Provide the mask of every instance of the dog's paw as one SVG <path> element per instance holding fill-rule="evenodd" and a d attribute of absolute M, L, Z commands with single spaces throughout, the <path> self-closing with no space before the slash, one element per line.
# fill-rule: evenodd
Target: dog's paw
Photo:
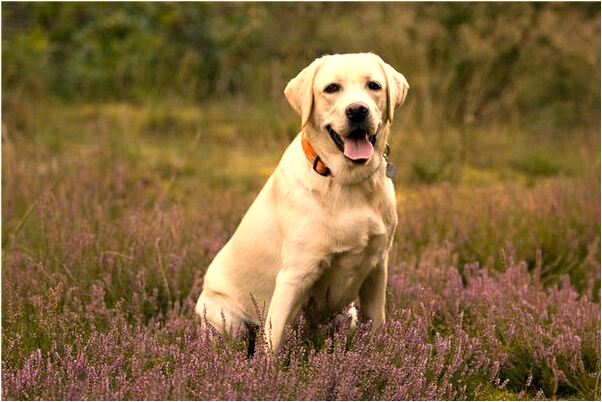
<path fill-rule="evenodd" d="M 350 325 L 352 329 L 353 329 L 357 328 L 358 318 L 358 311 L 354 303 L 352 303 L 349 308 L 347 312 L 350 318 Z"/>

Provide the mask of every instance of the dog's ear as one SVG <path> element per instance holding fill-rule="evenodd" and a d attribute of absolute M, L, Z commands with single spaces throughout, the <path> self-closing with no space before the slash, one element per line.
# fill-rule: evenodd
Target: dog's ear
<path fill-rule="evenodd" d="M 318 68 L 323 62 L 323 58 L 318 58 L 305 68 L 294 78 L 288 83 L 284 91 L 284 93 L 293 109 L 302 116 L 302 128 L 306 125 L 309 120 L 313 106 L 313 85 L 315 76 Z"/>
<path fill-rule="evenodd" d="M 384 73 L 386 82 L 387 104 L 387 117 L 390 123 L 392 122 L 395 109 L 401 105 L 405 101 L 409 88 L 409 84 L 405 77 L 391 66 L 378 57 L 380 65 Z"/>

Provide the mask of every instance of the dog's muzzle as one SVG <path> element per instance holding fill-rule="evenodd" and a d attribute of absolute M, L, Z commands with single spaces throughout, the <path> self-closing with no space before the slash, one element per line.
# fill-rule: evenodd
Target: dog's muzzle
<path fill-rule="evenodd" d="M 347 136 L 343 137 L 336 132 L 330 125 L 326 125 L 326 129 L 335 145 L 343 154 L 350 161 L 357 164 L 363 164 L 367 162 L 373 154 L 374 148 L 377 138 L 377 134 L 369 134 L 367 129 L 360 126 L 352 130 Z"/>

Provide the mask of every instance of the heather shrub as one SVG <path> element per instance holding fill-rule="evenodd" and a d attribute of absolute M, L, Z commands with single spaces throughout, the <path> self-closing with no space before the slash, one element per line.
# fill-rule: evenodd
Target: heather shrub
<path fill-rule="evenodd" d="M 579 296 L 566 281 L 562 287 L 544 289 L 536 275 L 528 273 L 524 264 L 517 264 L 498 274 L 473 266 L 466 275 L 469 283 L 465 287 L 457 270 L 452 267 L 424 264 L 416 267 L 395 267 L 390 283 L 389 320 L 373 337 L 365 325 L 353 331 L 344 316 L 323 327 L 308 340 L 300 329 L 289 331 L 288 341 L 282 353 L 273 359 L 266 355 L 260 338 L 255 356 L 247 360 L 243 338 L 226 339 L 210 332 L 201 333 L 192 313 L 194 297 L 154 318 L 141 320 L 141 313 L 122 300 L 107 307 L 107 283 L 94 283 L 85 295 L 60 285 L 47 291 L 45 300 L 34 294 L 20 297 L 22 304 L 10 303 L 15 299 L 13 277 L 5 272 L 4 277 L 10 284 L 3 293 L 3 361 L 3 396 L 12 399 L 349 399 L 353 400 L 372 399 L 466 399 L 485 398 L 497 389 L 517 392 L 521 395 L 560 397 L 578 394 L 595 399 L 600 360 L 599 341 L 599 305 Z M 27 311 L 36 311 L 28 320 L 30 326 L 16 330 Z M 30 331 L 45 335 L 46 339 L 31 339 Z M 135 290 L 137 298 L 145 291 Z"/>
<path fill-rule="evenodd" d="M 2 396 L 6 399 L 463 399 L 600 398 L 600 285 L 599 186 L 597 138 L 574 136 L 570 148 L 561 140 L 548 140 L 549 153 L 562 168 L 551 177 L 513 170 L 509 157 L 530 158 L 514 151 L 526 144 L 484 132 L 471 157 L 456 166 L 453 178 L 427 184 L 413 180 L 408 156 L 438 149 L 438 136 L 396 134 L 393 157 L 401 172 L 396 179 L 400 223 L 390 258 L 386 325 L 371 336 L 367 327 L 351 329 L 344 314 L 314 331 L 292 327 L 283 352 L 273 359 L 265 354 L 260 336 L 255 356 L 247 360 L 244 338 L 225 339 L 212 333 L 201 333 L 193 309 L 207 265 L 230 236 L 293 134 L 270 120 L 260 108 L 246 110 L 240 105 L 207 104 L 202 110 L 189 106 L 80 105 L 73 106 L 29 103 L 6 119 L 3 131 L 2 224 Z M 272 127 L 263 138 L 251 136 L 256 126 Z M 479 150 L 493 158 L 487 166 Z M 454 146 L 441 152 L 455 153 Z M 577 156 L 568 151 L 582 149 Z"/>
<path fill-rule="evenodd" d="M 448 270 L 430 267 L 427 281 L 434 284 L 428 291 L 424 301 L 430 300 L 441 317 L 438 326 L 441 331 L 450 331 L 448 321 L 462 315 L 468 333 L 478 336 L 485 341 L 485 348 L 490 353 L 504 357 L 498 377 L 507 381 L 507 388 L 518 392 L 528 383 L 548 396 L 565 395 L 576 392 L 593 399 L 597 390 L 596 366 L 600 364 L 599 335 L 600 313 L 598 304 L 575 292 L 566 277 L 561 284 L 546 288 L 541 283 L 538 270 L 533 274 L 529 274 L 526 263 L 519 263 L 507 267 L 503 273 L 496 273 L 476 265 L 468 266 L 464 276 L 467 285 L 462 285 L 462 278 Z M 422 273 L 414 280 L 420 283 L 426 279 Z"/>
<path fill-rule="evenodd" d="M 448 192 L 449 185 L 445 184 L 440 188 L 428 188 L 419 190 L 412 201 L 402 202 L 400 206 L 400 223 L 398 233 L 402 253 L 419 257 L 432 246 L 446 242 L 458 259 L 458 266 L 477 261 L 483 264 L 503 271 L 508 260 L 525 261 L 530 269 L 536 268 L 538 255 L 540 259 L 540 277 L 544 284 L 557 283 L 564 274 L 569 275 L 573 284 L 580 290 L 588 292 L 591 298 L 599 298 L 597 291 L 600 278 L 600 250 L 599 237 L 600 207 L 597 200 L 601 192 L 598 177 L 576 181 L 544 181 L 527 190 L 518 185 L 506 185 L 483 188 L 461 187 Z M 494 202 L 487 201 L 486 197 L 494 197 Z"/>

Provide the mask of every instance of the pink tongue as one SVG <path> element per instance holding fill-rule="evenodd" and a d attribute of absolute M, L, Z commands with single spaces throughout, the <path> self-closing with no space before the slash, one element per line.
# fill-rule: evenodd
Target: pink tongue
<path fill-rule="evenodd" d="M 364 137 L 356 138 L 342 137 L 344 144 L 344 154 L 348 159 L 354 160 L 369 159 L 373 153 L 373 146 L 368 140 L 366 136 L 362 136 Z"/>

